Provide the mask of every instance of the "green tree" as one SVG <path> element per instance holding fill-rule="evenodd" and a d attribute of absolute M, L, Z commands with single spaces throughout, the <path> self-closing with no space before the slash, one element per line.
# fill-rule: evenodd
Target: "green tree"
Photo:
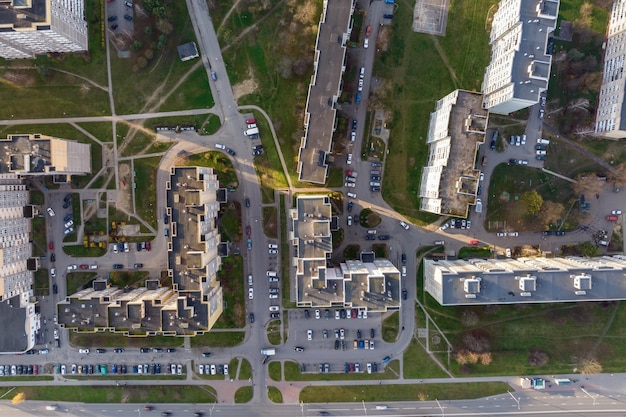
<path fill-rule="evenodd" d="M 543 199 L 539 193 L 535 189 L 527 192 L 522 195 L 521 200 L 526 206 L 528 215 L 534 215 L 538 214 L 543 204 Z"/>

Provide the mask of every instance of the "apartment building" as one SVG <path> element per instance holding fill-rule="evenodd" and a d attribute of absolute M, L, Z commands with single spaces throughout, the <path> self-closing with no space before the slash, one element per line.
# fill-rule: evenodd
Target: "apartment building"
<path fill-rule="evenodd" d="M 85 13 L 84 0 L 8 0 L 3 2 L 0 12 L 0 57 L 7 59 L 32 58 L 38 55 L 49 53 L 72 52 L 88 51 L 88 28 Z"/>
<path fill-rule="evenodd" d="M 483 106 L 491 112 L 499 114 L 508 114 L 531 106 L 539 102 L 540 94 L 548 88 L 552 57 L 553 33 L 558 15 L 559 0 L 503 0 L 498 4 L 498 8 L 493 17 L 490 41 L 492 50 L 490 63 L 485 72 L 482 87 L 484 98 Z"/>
<path fill-rule="evenodd" d="M 167 197 L 165 236 L 167 242 L 169 267 L 166 276 L 173 286 L 162 286 L 161 277 L 146 280 L 145 286 L 128 291 L 110 285 L 108 281 L 103 279 L 95 280 L 92 286 L 69 296 L 57 306 L 60 325 L 78 332 L 112 331 L 129 336 L 141 337 L 157 335 L 180 336 L 193 336 L 210 330 L 223 312 L 223 289 L 216 277 L 221 264 L 219 249 L 221 239 L 216 223 L 221 201 L 218 196 L 227 194 L 219 186 L 219 182 L 212 168 L 198 167 L 171 167 L 169 180 L 166 185 Z"/>
<path fill-rule="evenodd" d="M 626 57 L 626 0 L 614 0 L 607 32 L 608 36 L 605 46 L 604 55 L 603 78 L 601 83 L 596 115 L 595 128 L 596 133 L 606 137 L 619 139 L 626 137 L 626 119 L 623 115 L 626 113 L 624 64 Z"/>
<path fill-rule="evenodd" d="M 323 195 L 298 195 L 296 208 L 290 211 L 292 229 L 289 233 L 289 238 L 293 245 L 295 252 L 291 265 L 295 266 L 296 300 L 298 307 L 347 307 L 374 312 L 381 312 L 400 309 L 401 286 L 400 272 L 388 259 L 376 259 L 372 253 L 362 253 L 359 260 L 347 260 L 336 265 L 329 264 L 332 251 L 331 221 L 332 213 L 330 197 Z"/>
<path fill-rule="evenodd" d="M 570 302 L 620 300 L 626 299 L 626 256 L 618 255 L 593 258 L 572 257 L 554 258 L 480 259 L 454 260 L 424 260 L 424 288 L 441 306 Z"/>
<path fill-rule="evenodd" d="M 34 270 L 37 266 L 37 261 L 31 258 L 32 248 L 31 241 L 33 209 L 30 205 L 30 197 L 29 192 L 22 180 L 16 173 L 0 173 L 0 328 L 2 328 L 2 337 L 0 337 L 0 354 L 15 354 L 24 352 L 30 349 L 35 345 L 37 332 L 41 329 L 39 319 L 35 309 L 33 287 Z"/>
<path fill-rule="evenodd" d="M 467 217 L 471 205 L 476 204 L 480 173 L 476 159 L 479 146 L 484 143 L 486 130 L 488 123 L 488 112 L 482 106 L 483 94 L 461 90 L 456 90 L 436 102 L 434 113 L 431 113 L 427 137 L 428 151 L 427 165 L 423 169 L 419 193 L 421 199 L 420 210 L 437 214 Z"/>

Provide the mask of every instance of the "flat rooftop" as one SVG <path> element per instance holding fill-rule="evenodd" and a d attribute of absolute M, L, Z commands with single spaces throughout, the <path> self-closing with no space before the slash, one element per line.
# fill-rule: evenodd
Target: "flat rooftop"
<path fill-rule="evenodd" d="M 474 305 L 497 304 L 570 302 L 616 300 L 626 300 L 626 257 L 622 256 L 591 258 L 524 258 L 501 260 L 490 260 L 477 259 L 450 261 L 425 260 L 425 280 L 435 279 L 441 287 L 442 305 Z M 436 268 L 440 269 L 441 275 L 434 273 Z M 425 284 L 426 289 L 430 292 L 430 284 Z"/>
<path fill-rule="evenodd" d="M 0 352 L 24 352 L 28 347 L 28 335 L 25 328 L 28 316 L 27 307 L 20 307 L 20 294 L 0 303 L 0 328 L 2 329 L 3 337 L 0 337 Z"/>
<path fill-rule="evenodd" d="M 336 113 L 335 105 L 340 92 L 340 85 L 345 63 L 346 47 L 343 42 L 348 39 L 344 35 L 348 33 L 353 6 L 353 1 L 347 0 L 328 0 L 325 8 L 322 13 L 316 45 L 315 70 L 309 90 L 305 116 L 305 132 L 299 154 L 299 162 L 300 180 L 308 182 L 324 184 L 327 173 L 326 155 L 331 149 Z"/>
<path fill-rule="evenodd" d="M 0 31 L 6 31 L 12 28 L 22 28 L 30 27 L 36 23 L 47 23 L 46 19 L 50 9 L 50 0 L 4 0 L 0 2 Z"/>

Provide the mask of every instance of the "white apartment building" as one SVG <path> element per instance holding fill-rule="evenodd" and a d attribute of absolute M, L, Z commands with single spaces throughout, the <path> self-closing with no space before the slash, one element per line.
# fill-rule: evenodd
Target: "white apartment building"
<path fill-rule="evenodd" d="M 598 101 L 595 126 L 596 133 L 613 138 L 626 138 L 626 120 L 623 116 L 626 111 L 624 65 L 626 54 L 626 0 L 615 0 L 613 6 L 608 27 L 608 36 L 605 47 L 604 58 L 603 78 Z"/>
<path fill-rule="evenodd" d="M 437 214 L 467 217 L 469 206 L 475 204 L 479 181 L 480 172 L 476 167 L 476 157 L 479 146 L 484 143 L 486 129 L 488 122 L 488 112 L 482 106 L 483 94 L 461 90 L 455 90 L 437 102 L 433 114 L 431 112 L 427 141 L 429 147 L 427 165 L 423 169 L 419 194 L 421 198 L 420 210 Z"/>
<path fill-rule="evenodd" d="M 484 99 L 483 106 L 491 112 L 499 114 L 508 114 L 538 103 L 541 93 L 547 90 L 550 76 L 552 39 L 551 34 L 555 28 L 559 5 L 559 0 L 502 0 L 499 4 L 497 12 L 494 14 L 490 39 L 492 49 L 490 65 L 486 68 L 482 88 Z"/>
<path fill-rule="evenodd" d="M 39 329 L 39 322 L 32 299 L 33 295 L 33 271 L 28 268 L 28 262 L 31 258 L 31 250 L 30 235 L 32 231 L 32 209 L 29 205 L 29 192 L 17 174 L 9 173 L 0 173 L 0 327 L 3 335 L 0 339 L 0 354 L 12 354 L 24 352 L 32 348 L 35 344 L 36 333 Z"/>
<path fill-rule="evenodd" d="M 0 12 L 0 57 L 7 59 L 32 58 L 37 55 L 55 52 L 78 52 L 88 50 L 88 28 L 85 13 L 84 0 L 8 0 L 9 4 L 5 1 Z"/>

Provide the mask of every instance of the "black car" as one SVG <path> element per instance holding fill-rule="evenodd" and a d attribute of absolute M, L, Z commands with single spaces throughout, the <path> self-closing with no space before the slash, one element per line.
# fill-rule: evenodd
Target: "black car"
<path fill-rule="evenodd" d="M 374 240 L 377 238 L 373 235 L 366 235 L 365 238 L 367 240 Z"/>
<path fill-rule="evenodd" d="M 124 349 L 122 348 L 115 348 L 114 351 L 116 353 L 123 353 L 124 351 Z"/>
<path fill-rule="evenodd" d="M 250 207 L 250 202 L 249 198 L 246 198 L 245 201 L 245 205 L 246 207 Z"/>
<path fill-rule="evenodd" d="M 202 356 L 205 358 L 207 358 L 211 356 L 211 352 L 205 352 L 201 354 L 203 355 Z"/>
<path fill-rule="evenodd" d="M 360 223 L 360 219 L 359 215 L 354 215 L 353 218 L 355 224 L 359 224 Z"/>
<path fill-rule="evenodd" d="M 352 122 L 352 130 L 355 131 L 357 130 L 357 121 L 355 118 Z"/>
<path fill-rule="evenodd" d="M 390 238 L 390 236 L 388 235 L 379 235 L 378 238 L 380 240 L 389 240 Z"/>
<path fill-rule="evenodd" d="M 168 224 L 169 220 L 168 215 L 166 214 L 164 214 L 164 224 Z"/>
<path fill-rule="evenodd" d="M 380 167 L 383 165 L 379 162 L 372 162 L 371 165 L 373 167 Z"/>
<path fill-rule="evenodd" d="M 121 264 L 113 264 L 113 268 L 116 269 L 123 269 L 124 266 Z"/>
<path fill-rule="evenodd" d="M 546 156 L 542 155 L 537 155 L 536 158 L 537 160 L 544 161 L 546 160 Z"/>
<path fill-rule="evenodd" d="M 162 353 L 163 351 L 163 349 L 161 348 L 154 348 L 153 351 L 155 353 Z"/>
<path fill-rule="evenodd" d="M 360 330 L 357 330 L 357 339 L 361 339 L 361 337 L 362 335 Z"/>
<path fill-rule="evenodd" d="M 117 16 L 109 16 L 107 20 L 111 22 L 114 21 L 115 21 L 117 20 Z"/>
<path fill-rule="evenodd" d="M 150 353 L 151 351 L 151 349 L 149 348 L 140 348 L 140 352 L 143 353 Z"/>
<path fill-rule="evenodd" d="M 345 309 L 340 309 L 340 315 L 341 319 L 346 319 L 346 314 Z"/>
<path fill-rule="evenodd" d="M 141 242 L 137 242 L 136 245 L 136 249 L 139 253 L 142 249 L 142 245 Z"/>
<path fill-rule="evenodd" d="M 371 181 L 378 181 L 382 178 L 381 177 L 376 175 L 372 175 L 370 178 Z"/>
<path fill-rule="evenodd" d="M 406 289 L 403 289 L 402 292 L 402 296 L 403 300 L 407 300 L 408 296 L 408 293 Z"/>
<path fill-rule="evenodd" d="M 403 253 L 401 256 L 402 264 L 404 265 L 406 264 L 406 260 L 407 260 L 406 254 Z"/>
<path fill-rule="evenodd" d="M 119 27 L 118 24 L 113 24 L 110 26 L 111 30 L 114 30 L 118 28 Z"/>
<path fill-rule="evenodd" d="M 370 338 L 373 339 L 374 339 L 375 335 L 375 329 L 371 328 L 370 331 Z"/>
<path fill-rule="evenodd" d="M 305 309 L 304 311 L 304 315 L 306 319 L 309 319 L 310 317 L 310 313 L 308 309 Z"/>
<path fill-rule="evenodd" d="M 53 252 L 50 257 L 50 261 L 53 262 L 55 262 L 56 258 L 56 256 L 54 252 Z"/>
<path fill-rule="evenodd" d="M 280 313 L 274 312 L 275 313 L 270 313 L 270 318 L 275 319 L 279 319 L 280 317 Z"/>
<path fill-rule="evenodd" d="M 67 194 L 64 198 L 64 202 L 66 202 L 71 201 L 72 197 L 72 194 Z"/>
<path fill-rule="evenodd" d="M 249 319 L 251 324 L 254 323 L 255 319 L 255 317 L 253 313 L 250 313 L 249 315 Z"/>
<path fill-rule="evenodd" d="M 351 200 L 348 204 L 347 208 L 348 212 L 351 212 L 353 208 L 353 203 Z"/>
<path fill-rule="evenodd" d="M 143 267 L 143 263 L 135 263 L 134 266 L 134 268 L 139 269 Z"/>
<path fill-rule="evenodd" d="M 567 233 L 564 231 L 556 231 L 555 234 L 557 236 L 563 236 Z"/>
<path fill-rule="evenodd" d="M 54 284 L 53 285 L 53 294 L 58 294 L 58 287 L 56 283 Z"/>
<path fill-rule="evenodd" d="M 231 155 L 234 156 L 236 155 L 236 152 L 230 148 L 226 148 L 226 152 Z"/>
<path fill-rule="evenodd" d="M 380 187 L 370 187 L 371 192 L 380 192 Z"/>
<path fill-rule="evenodd" d="M 543 236 L 549 236 L 554 234 L 554 232 L 552 231 L 544 231 L 542 232 Z"/>
<path fill-rule="evenodd" d="M 174 348 L 169 348 L 165 351 L 167 351 L 167 353 L 172 353 L 176 352 L 176 349 Z"/>
<path fill-rule="evenodd" d="M 71 205 L 71 201 L 67 202 L 65 202 L 63 206 L 64 209 L 66 209 L 70 207 Z"/>
<path fill-rule="evenodd" d="M 516 159 L 509 159 L 509 163 L 512 164 L 517 164 L 518 162 L 518 160 Z"/>
<path fill-rule="evenodd" d="M 334 344 L 334 348 L 335 350 L 339 350 L 340 345 L 340 341 L 339 340 L 335 340 Z"/>
<path fill-rule="evenodd" d="M 133 17 L 129 15 L 124 15 L 124 19 L 129 20 L 127 21 L 132 21 L 133 19 Z"/>

